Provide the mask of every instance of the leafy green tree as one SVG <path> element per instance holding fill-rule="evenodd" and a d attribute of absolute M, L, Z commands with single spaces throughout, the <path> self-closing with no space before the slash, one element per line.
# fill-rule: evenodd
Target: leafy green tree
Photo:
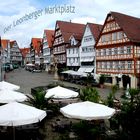
<path fill-rule="evenodd" d="M 80 95 L 81 100 L 85 101 L 89 101 L 98 103 L 100 100 L 100 96 L 97 89 L 96 88 L 88 87 L 84 87 L 86 88 L 82 88 Z"/>
<path fill-rule="evenodd" d="M 118 129 L 117 133 L 118 132 L 119 139 L 125 139 L 129 140 L 138 139 L 136 138 L 140 137 L 140 101 L 139 90 L 137 89 L 129 89 L 130 94 L 132 97 L 132 99 L 128 100 L 128 99 L 122 102 L 120 110 L 120 113 L 116 114 L 115 117 L 110 118 L 116 121 L 115 122 L 121 126 L 122 130 L 120 132 Z"/>

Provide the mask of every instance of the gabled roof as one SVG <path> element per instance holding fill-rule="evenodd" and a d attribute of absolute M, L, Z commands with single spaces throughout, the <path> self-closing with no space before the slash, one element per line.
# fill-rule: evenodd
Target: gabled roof
<path fill-rule="evenodd" d="M 10 47 L 12 48 L 15 42 L 16 43 L 18 42 L 15 40 L 11 41 L 10 42 Z"/>
<path fill-rule="evenodd" d="M 1 39 L 1 45 L 3 49 L 7 48 L 8 44 L 10 41 L 10 40 L 5 39 Z"/>
<path fill-rule="evenodd" d="M 41 46 L 42 40 L 42 38 L 33 38 L 32 37 L 31 42 L 33 49 L 35 49 L 35 53 L 40 53 L 41 48 L 42 44 Z"/>
<path fill-rule="evenodd" d="M 32 38 L 31 41 L 32 44 L 34 49 L 38 47 L 39 44 L 37 44 L 42 42 L 42 38 Z"/>
<path fill-rule="evenodd" d="M 70 36 L 73 35 L 79 36 L 83 35 L 85 26 L 85 24 L 74 23 L 70 22 L 62 21 L 57 21 L 56 24 L 57 26 L 57 23 L 61 31 L 62 35 L 64 38 L 65 43 L 68 43 L 69 41 Z"/>
<path fill-rule="evenodd" d="M 25 58 L 28 53 L 29 53 L 30 49 L 31 48 L 20 48 L 20 50 L 22 54 L 23 57 Z"/>
<path fill-rule="evenodd" d="M 113 16 L 115 20 L 118 24 L 123 30 L 129 39 L 133 42 L 138 42 L 136 43 L 140 42 L 140 18 L 133 17 L 131 16 L 116 12 L 110 12 L 107 17 L 111 15 L 112 15 L 112 18 Z"/>
<path fill-rule="evenodd" d="M 86 24 L 90 26 L 89 27 L 95 40 L 96 42 L 98 38 L 103 26 L 99 24 L 92 23 L 88 23 Z"/>
<path fill-rule="evenodd" d="M 53 46 L 52 45 L 54 38 L 54 30 L 50 30 L 47 29 L 43 31 L 46 33 L 46 36 L 49 48 Z"/>

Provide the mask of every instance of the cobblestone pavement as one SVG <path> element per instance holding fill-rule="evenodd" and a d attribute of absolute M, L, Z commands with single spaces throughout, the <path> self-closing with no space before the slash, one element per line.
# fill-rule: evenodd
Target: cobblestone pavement
<path fill-rule="evenodd" d="M 47 74 L 47 72 L 43 72 L 35 73 L 34 71 L 34 73 L 27 71 L 23 68 L 18 68 L 20 69 L 16 69 L 8 73 L 6 73 L 6 81 L 10 82 L 14 84 L 16 84 L 20 86 L 20 91 L 26 94 L 30 93 L 31 92 L 31 88 L 39 86 L 44 86 L 50 84 L 53 79 L 53 75 Z"/>
<path fill-rule="evenodd" d="M 29 94 L 31 92 L 31 88 L 39 86 L 44 86 L 49 84 L 53 82 L 54 75 L 50 74 L 48 74 L 48 73 L 44 71 L 39 73 L 34 73 L 27 71 L 23 68 L 19 68 L 21 69 L 15 69 L 15 70 L 8 73 L 6 73 L 6 81 L 10 82 L 14 84 L 16 84 L 20 86 L 20 91 L 26 94 Z M 102 98 L 106 98 L 108 95 L 110 91 L 110 89 L 111 88 L 107 87 L 102 89 L 101 88 L 97 88 Z M 73 83 L 59 81 L 59 83 L 62 83 L 66 85 L 67 86 L 72 86 L 80 88 L 82 87 L 79 85 L 71 84 Z M 119 99 L 122 94 L 122 90 L 119 90 L 116 94 L 116 98 Z"/>

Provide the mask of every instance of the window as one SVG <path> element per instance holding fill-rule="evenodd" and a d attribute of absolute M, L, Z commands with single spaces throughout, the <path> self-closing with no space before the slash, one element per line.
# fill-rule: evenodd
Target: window
<path fill-rule="evenodd" d="M 112 55 L 112 50 L 110 49 L 108 49 L 108 55 Z"/>
<path fill-rule="evenodd" d="M 73 49 L 73 55 L 74 53 L 74 47 Z"/>
<path fill-rule="evenodd" d="M 131 47 L 129 47 L 131 46 L 127 47 L 127 54 L 131 54 Z"/>
<path fill-rule="evenodd" d="M 76 53 L 78 53 L 78 48 L 76 48 Z"/>
<path fill-rule="evenodd" d="M 118 53 L 118 48 L 114 48 L 114 54 L 117 55 Z"/>
<path fill-rule="evenodd" d="M 127 62 L 128 66 L 128 69 L 132 69 L 132 62 L 130 61 Z"/>
<path fill-rule="evenodd" d="M 115 69 L 119 70 L 119 62 L 116 62 L 115 65 Z"/>
<path fill-rule="evenodd" d="M 106 49 L 103 49 L 103 54 L 105 57 L 106 53 Z"/>
<path fill-rule="evenodd" d="M 122 61 L 120 66 L 122 70 L 123 69 L 124 71 L 125 67 L 125 61 Z"/>
<path fill-rule="evenodd" d="M 104 68 L 107 69 L 107 62 L 104 62 Z"/>
<path fill-rule="evenodd" d="M 110 62 L 110 69 L 114 68 L 113 67 L 113 62 Z"/>
<path fill-rule="evenodd" d="M 85 48 L 82 48 L 82 52 L 85 52 Z"/>
<path fill-rule="evenodd" d="M 75 43 L 74 39 L 71 39 L 71 46 L 75 45 Z"/>
<path fill-rule="evenodd" d="M 123 32 L 118 32 L 117 38 L 119 39 L 117 40 L 123 39 Z"/>
<path fill-rule="evenodd" d="M 91 35 L 89 36 L 84 37 L 84 42 L 87 42 L 92 41 L 92 36 Z"/>
<path fill-rule="evenodd" d="M 98 56 L 101 56 L 101 50 L 98 50 Z"/>
<path fill-rule="evenodd" d="M 124 47 L 121 47 L 120 50 L 120 54 L 124 54 Z"/>
<path fill-rule="evenodd" d="M 101 40 L 102 38 L 102 43 L 105 42 L 106 42 L 106 36 L 104 35 L 102 35 Z"/>
<path fill-rule="evenodd" d="M 113 41 L 117 40 L 117 33 L 115 32 L 116 33 L 112 33 L 112 39 Z"/>

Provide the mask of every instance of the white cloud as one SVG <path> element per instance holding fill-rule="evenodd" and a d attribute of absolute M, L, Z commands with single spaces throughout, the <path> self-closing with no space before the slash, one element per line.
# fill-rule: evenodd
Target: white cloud
<path fill-rule="evenodd" d="M 79 17 L 72 19 L 72 22 L 77 23 L 79 23 L 86 24 L 87 22 L 92 23 L 96 23 L 96 19 L 92 17 Z"/>

